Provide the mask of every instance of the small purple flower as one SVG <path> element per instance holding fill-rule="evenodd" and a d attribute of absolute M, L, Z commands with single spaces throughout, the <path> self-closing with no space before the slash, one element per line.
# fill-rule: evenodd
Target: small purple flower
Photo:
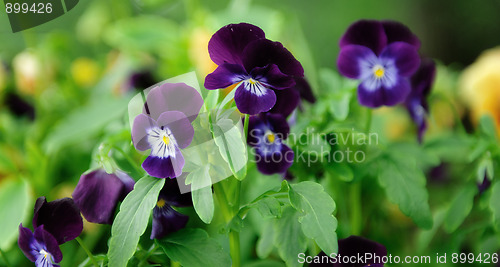
<path fill-rule="evenodd" d="M 48 267 L 59 266 L 57 263 L 61 261 L 63 256 L 59 247 L 59 245 L 55 237 L 50 234 L 49 232 L 44 229 L 44 225 L 36 228 L 35 229 L 34 233 L 29 229 L 22 226 L 22 223 L 19 227 L 19 231 L 18 246 L 22 250 L 24 254 L 30 261 L 35 262 L 35 266 L 40 267 Z"/>
<path fill-rule="evenodd" d="M 358 79 L 362 82 L 358 87 L 358 99 L 361 105 L 374 108 L 384 105 L 391 106 L 403 102 L 411 91 L 411 87 L 408 80 L 415 72 L 420 64 L 420 58 L 418 54 L 419 40 L 405 26 L 395 22 L 359 21 L 350 26 L 341 39 L 340 44 L 341 49 L 338 57 L 337 64 L 340 73 L 349 78 Z"/>
<path fill-rule="evenodd" d="M 203 103 L 201 96 L 195 89 L 185 84 L 164 84 L 154 88 L 148 93 L 143 113 L 138 115 L 134 120 L 132 131 L 132 138 L 135 148 L 140 151 L 144 151 L 150 149 L 150 154 L 142 164 L 142 166 L 149 175 L 159 178 L 174 178 L 180 175 L 185 162 L 181 150 L 190 145 L 194 135 L 194 130 L 191 122 L 196 118 Z"/>
<path fill-rule="evenodd" d="M 123 200 L 130 191 L 132 191 L 135 183 L 134 180 L 125 173 L 119 170 L 111 174 L 106 173 L 106 171 L 102 169 L 98 169 L 91 172 L 86 173 L 82 175 L 72 195 L 74 200 L 74 201 L 87 221 L 102 224 L 112 224 L 115 212 L 118 202 Z"/>
<path fill-rule="evenodd" d="M 364 255 L 367 253 L 374 255 L 373 259 L 377 256 L 380 258 L 387 256 L 387 252 L 386 247 L 378 243 L 359 236 L 351 236 L 344 239 L 339 240 L 338 245 L 338 251 L 336 259 L 330 258 L 323 251 L 317 256 L 321 263 L 312 263 L 308 266 L 314 266 L 321 267 L 319 266 L 348 267 L 368 267 L 366 266 L 375 267 L 381 267 L 385 265 L 381 262 L 376 262 L 374 259 L 370 260 L 366 260 L 362 263 L 347 262 L 343 261 L 344 257 L 351 259 L 352 255 L 356 258 L 357 255 Z"/>
<path fill-rule="evenodd" d="M 281 43 L 268 40 L 262 30 L 256 26 L 244 23 L 230 24 L 217 31 L 212 37 L 209 43 L 208 48 L 211 59 L 218 65 L 217 69 L 206 77 L 204 86 L 208 89 L 217 89 L 224 88 L 238 83 L 235 94 L 235 102 L 240 112 L 252 115 L 269 111 L 275 104 L 277 100 L 275 90 L 283 90 L 295 86 L 295 77 L 304 77 L 304 71 L 301 65 Z"/>
<path fill-rule="evenodd" d="M 174 210 L 171 206 L 182 207 L 192 206 L 192 202 L 191 193 L 187 193 L 181 194 L 176 179 L 167 179 L 164 186 L 160 192 L 158 199 L 157 204 L 153 210 L 153 217 L 151 239 L 160 239 L 185 227 L 188 221 L 189 217 Z"/>
<path fill-rule="evenodd" d="M 74 202 L 72 198 L 65 198 L 59 199 L 49 202 L 47 202 L 45 197 L 39 197 L 36 201 L 34 210 L 33 225 L 36 235 L 36 229 L 39 227 L 44 226 L 45 231 L 51 234 L 56 240 L 58 244 L 62 244 L 66 242 L 74 239 L 80 235 L 83 229 L 83 223 L 80 211 Z"/>
<path fill-rule="evenodd" d="M 411 117 L 418 129 L 418 141 L 422 143 L 423 135 L 427 128 L 426 115 L 429 110 L 427 99 L 434 81 L 436 70 L 435 64 L 433 60 L 425 57 L 421 62 L 420 66 L 416 73 L 411 78 L 411 83 L 412 89 L 409 95 L 405 101 L 405 105 Z"/>
<path fill-rule="evenodd" d="M 249 126 L 248 144 L 255 148 L 256 163 L 259 171 L 266 175 L 277 173 L 285 175 L 289 167 L 293 164 L 294 154 L 293 150 L 282 142 L 288 137 L 289 130 L 289 126 L 286 120 L 282 115 L 278 114 L 263 113 L 259 115 L 250 117 Z"/>

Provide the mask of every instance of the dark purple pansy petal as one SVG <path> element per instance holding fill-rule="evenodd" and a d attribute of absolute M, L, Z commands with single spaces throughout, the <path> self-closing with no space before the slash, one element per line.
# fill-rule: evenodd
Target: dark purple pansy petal
<path fill-rule="evenodd" d="M 369 84 L 369 80 L 362 82 L 358 87 L 358 99 L 361 105 L 368 107 L 374 108 L 382 106 L 391 106 L 395 105 L 404 101 L 410 92 L 411 89 L 408 80 L 400 77 L 399 76 L 397 80 L 392 87 L 385 87 L 381 85 L 379 88 L 370 88 Z"/>
<path fill-rule="evenodd" d="M 300 98 L 302 98 L 311 103 L 315 103 L 316 99 L 313 93 L 312 89 L 310 85 L 306 79 L 301 77 L 296 77 L 295 80 L 296 84 L 293 88 L 300 93 Z"/>
<path fill-rule="evenodd" d="M 112 224 L 115 212 L 118 202 L 123 200 L 126 195 L 133 189 L 134 181 L 126 174 L 118 170 L 116 174 L 108 174 L 105 170 L 99 169 L 82 175 L 72 195 L 76 204 L 87 221 L 102 224 Z"/>
<path fill-rule="evenodd" d="M 55 237 L 49 233 L 49 232 L 44 229 L 44 225 L 41 226 L 36 228 L 34 232 L 34 237 L 37 241 L 45 246 L 47 252 L 50 253 L 53 258 L 54 262 L 57 263 L 61 261 L 63 257 L 62 253 L 59 247 L 59 245 Z"/>
<path fill-rule="evenodd" d="M 187 192 L 183 194 L 180 191 L 177 179 L 166 179 L 165 184 L 160 192 L 160 198 L 165 199 L 166 203 L 172 206 L 179 207 L 184 207 L 193 206 L 191 192 Z"/>
<path fill-rule="evenodd" d="M 413 34 L 409 28 L 402 24 L 398 22 L 394 21 L 382 21 L 383 28 L 387 37 L 387 44 L 394 43 L 399 41 L 408 43 L 414 46 L 418 50 L 420 47 L 420 41 L 417 36 Z"/>
<path fill-rule="evenodd" d="M 156 122 L 148 116 L 144 114 L 140 114 L 135 117 L 133 124 L 132 131 L 132 140 L 135 148 L 140 151 L 144 151 L 150 149 L 150 145 L 147 139 L 147 131 L 151 128 L 157 126 Z"/>
<path fill-rule="evenodd" d="M 197 116 L 203 103 L 203 100 L 197 90 L 183 83 L 167 83 L 154 88 L 148 93 L 146 102 L 150 116 L 153 120 L 157 120 L 161 113 L 168 111 L 179 111 L 185 114 L 186 117 L 192 122 Z M 147 113 L 145 109 L 143 113 Z"/>
<path fill-rule="evenodd" d="M 361 65 L 365 62 L 376 62 L 377 58 L 373 51 L 368 48 L 364 46 L 358 45 L 348 45 L 343 47 L 340 51 L 337 61 L 337 66 L 340 73 L 345 76 L 352 79 L 356 79 L 360 78 L 361 74 Z"/>
<path fill-rule="evenodd" d="M 250 74 L 253 78 L 254 76 L 256 81 L 257 80 L 264 83 L 273 89 L 280 90 L 288 88 L 295 86 L 295 80 L 291 76 L 283 74 L 280 70 L 277 65 L 271 64 L 264 67 L 257 67 L 252 70 Z"/>
<path fill-rule="evenodd" d="M 152 232 L 150 238 L 153 239 L 161 239 L 169 234 L 177 231 L 184 228 L 188 222 L 189 216 L 180 213 L 176 211 L 171 207 L 167 203 L 161 208 L 157 206 L 153 209 L 153 213 Z"/>
<path fill-rule="evenodd" d="M 410 116 L 417 127 L 418 133 L 418 139 L 419 143 L 421 143 L 423 139 L 423 135 L 425 132 L 427 128 L 426 117 L 426 111 L 424 107 L 422 105 L 419 99 L 414 99 L 414 100 L 406 103 L 406 107 L 410 115 Z"/>
<path fill-rule="evenodd" d="M 252 116 L 249 118 L 248 131 L 247 142 L 249 145 L 254 147 L 258 145 L 260 141 L 259 142 L 259 138 L 263 136 L 265 133 L 265 131 L 263 127 L 264 126 L 264 122 L 261 118 L 261 116 Z"/>
<path fill-rule="evenodd" d="M 149 70 L 143 70 L 141 71 L 135 72 L 130 75 L 128 82 L 128 86 L 129 88 L 133 88 L 138 90 L 142 90 L 154 85 L 159 82 L 153 75 L 153 73 Z"/>
<path fill-rule="evenodd" d="M 276 102 L 272 109 L 268 113 L 280 114 L 284 116 L 284 117 L 288 117 L 298 106 L 300 102 L 300 98 L 299 93 L 296 89 L 292 88 L 287 88 L 289 89 L 279 90 L 275 91 L 276 97 Z"/>
<path fill-rule="evenodd" d="M 218 89 L 225 88 L 248 78 L 248 74 L 245 70 L 242 65 L 234 64 L 223 64 L 218 66 L 216 70 L 206 76 L 204 85 L 206 89 Z"/>
<path fill-rule="evenodd" d="M 387 37 L 385 33 L 384 28 L 381 22 L 373 20 L 360 20 L 352 24 L 351 24 L 347 30 L 341 38 L 339 44 L 341 49 L 349 45 L 359 45 L 364 46 L 372 50 L 374 53 L 379 54 L 382 50 L 387 44 Z"/>
<path fill-rule="evenodd" d="M 389 59 L 393 59 L 399 75 L 404 77 L 408 77 L 414 74 L 417 70 L 420 64 L 420 57 L 415 47 L 409 44 L 402 42 L 396 42 L 389 45 L 384 49 L 380 55 L 380 58 L 384 60 Z"/>
<path fill-rule="evenodd" d="M 477 185 L 478 189 L 480 195 L 484 193 L 491 185 L 491 181 L 490 180 L 487 176 L 485 173 L 482 183 L 478 183 Z"/>
<path fill-rule="evenodd" d="M 243 65 L 248 72 L 257 67 L 264 67 L 270 64 L 276 64 L 281 72 L 287 75 L 302 77 L 304 76 L 304 71 L 300 63 L 281 43 L 272 41 L 265 39 L 260 39 L 250 43 L 243 51 Z"/>
<path fill-rule="evenodd" d="M 183 166 L 185 162 L 182 154 L 176 147 L 176 153 L 175 157 L 169 156 L 171 157 L 159 158 L 161 157 L 148 156 L 142 164 L 142 166 L 147 173 L 151 176 L 159 178 L 174 178 L 181 175 Z"/>
<path fill-rule="evenodd" d="M 210 57 L 215 64 L 220 65 L 225 63 L 236 64 L 242 64 L 242 54 L 245 47 L 251 42 L 265 37 L 265 33 L 258 27 L 247 23 L 242 23 L 238 24 L 230 24 L 225 26 L 220 29 L 213 35 L 208 44 L 208 49 Z"/>
<path fill-rule="evenodd" d="M 267 120 L 271 129 L 271 131 L 278 135 L 281 139 L 285 139 L 288 137 L 289 131 L 290 129 L 285 117 L 284 117 L 280 114 L 265 114 L 261 115 L 265 117 L 264 121 L 265 120 Z"/>
<path fill-rule="evenodd" d="M 34 228 L 44 225 L 46 230 L 54 236 L 59 244 L 62 244 L 79 236 L 83 229 L 83 223 L 80 211 L 77 206 L 71 198 L 64 198 L 48 202 L 47 202 L 45 197 L 39 197 L 35 204 L 33 223 Z"/>
<path fill-rule="evenodd" d="M 270 110 L 274 106 L 276 102 L 276 95 L 274 91 L 261 85 L 260 91 L 258 93 L 251 92 L 251 90 L 247 90 L 244 83 L 234 90 L 236 90 L 234 98 L 237 107 L 240 112 L 245 114 L 254 115 L 262 112 L 266 112 Z"/>
<path fill-rule="evenodd" d="M 269 175 L 277 173 L 285 173 L 289 167 L 293 164 L 294 154 L 293 150 L 285 144 L 281 144 L 281 148 L 279 152 L 267 155 L 261 154 L 259 149 L 256 150 L 256 153 L 259 153 L 260 157 L 258 157 L 258 161 L 256 163 L 257 167 L 260 172 L 264 174 Z"/>
<path fill-rule="evenodd" d="M 413 76 L 411 77 L 412 93 L 411 95 L 417 95 L 422 96 L 425 98 L 429 93 L 435 78 L 436 72 L 436 67 L 435 63 L 432 59 L 428 58 L 422 58 L 421 61 L 420 66 Z M 425 107 L 427 111 L 427 105 L 424 105 L 424 109 Z"/>
<path fill-rule="evenodd" d="M 177 143 L 178 147 L 182 149 L 187 147 L 191 142 L 193 138 L 194 134 L 194 129 L 190 122 L 182 112 L 176 111 L 169 111 L 162 113 L 159 117 L 157 122 L 158 126 L 163 126 L 168 128 L 172 133 Z"/>
<path fill-rule="evenodd" d="M 35 240 L 33 234 L 31 230 L 22 226 L 20 223 L 19 230 L 18 245 L 21 250 L 22 250 L 24 254 L 29 260 L 33 262 L 35 261 L 38 254 L 33 250 L 31 246 Z"/>

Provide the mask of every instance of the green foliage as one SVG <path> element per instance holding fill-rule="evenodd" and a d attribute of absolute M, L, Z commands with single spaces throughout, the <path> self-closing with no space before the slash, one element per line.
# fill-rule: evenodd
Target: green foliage
<path fill-rule="evenodd" d="M 205 165 L 197 170 L 188 174 L 187 180 L 191 180 L 192 196 L 193 205 L 196 212 L 202 221 L 208 224 L 211 222 L 214 214 L 214 204 L 211 184 L 212 186 L 211 179 L 209 173 L 209 165 Z"/>
<path fill-rule="evenodd" d="M 274 227 L 274 243 L 278 250 L 280 256 L 287 264 L 287 266 L 301 266 L 297 259 L 297 255 L 306 251 L 307 245 L 307 239 L 302 230 L 301 224 L 299 220 L 301 213 L 291 207 L 286 207 L 283 211 L 281 218 L 275 220 Z"/>
<path fill-rule="evenodd" d="M 489 203 L 489 207 L 493 214 L 493 218 L 494 226 L 498 233 L 499 231 L 500 233 L 500 204 L 499 206 L 500 200 L 500 181 L 496 181 L 493 185 L 491 189 L 491 195 Z"/>
<path fill-rule="evenodd" d="M 18 228 L 20 223 L 24 221 L 31 203 L 31 200 L 28 183 L 21 179 L 10 179 L 0 183 L 0 218 L 2 218 L 0 221 L 0 250 L 7 250 L 16 238 L 18 234 Z"/>
<path fill-rule="evenodd" d="M 146 230 L 151 212 L 157 202 L 159 193 L 165 183 L 165 179 L 160 179 L 149 176 L 140 179 L 134 186 L 134 190 L 130 192 L 124 200 L 120 207 L 120 211 L 116 217 L 112 227 L 111 238 L 109 242 L 108 258 L 110 267 L 117 267 L 126 266 L 128 260 L 132 257 L 136 250 L 137 245 L 141 236 Z"/>
<path fill-rule="evenodd" d="M 308 237 L 315 240 L 319 247 L 328 255 L 333 253 L 337 253 L 338 248 L 337 239 L 337 235 L 335 231 L 337 227 L 337 220 L 332 214 L 335 209 L 335 203 L 331 197 L 326 193 L 321 185 L 310 181 L 306 181 L 290 186 L 289 195 L 292 206 L 300 212 L 299 220 L 303 233 Z"/>
<path fill-rule="evenodd" d="M 173 233 L 162 239 L 155 242 L 162 248 L 169 258 L 173 261 L 179 262 L 182 266 L 203 267 L 227 267 L 231 266 L 231 259 L 229 255 L 216 240 L 212 238 L 202 229 L 183 229 L 174 233 Z"/>
<path fill-rule="evenodd" d="M 444 220 L 444 229 L 448 232 L 454 232 L 462 223 L 472 210 L 475 195 L 479 192 L 475 184 L 467 184 L 455 197 L 451 203 Z"/>

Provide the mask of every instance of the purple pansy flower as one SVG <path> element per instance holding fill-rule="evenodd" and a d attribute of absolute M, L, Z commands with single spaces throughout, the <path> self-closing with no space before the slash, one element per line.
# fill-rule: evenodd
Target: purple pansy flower
<path fill-rule="evenodd" d="M 294 87 L 282 90 L 275 91 L 276 97 L 276 103 L 270 111 L 269 109 L 269 113 L 275 113 L 282 114 L 285 118 L 289 116 L 297 107 L 301 108 L 301 100 L 305 100 L 311 103 L 315 103 L 316 99 L 308 82 L 305 78 L 301 77 L 295 77 L 295 83 L 296 83 Z"/>
<path fill-rule="evenodd" d="M 240 112 L 252 115 L 268 111 L 275 105 L 277 97 L 275 91 L 295 87 L 295 77 L 304 77 L 304 71 L 301 65 L 281 43 L 271 41 L 265 38 L 265 34 L 259 27 L 246 23 L 230 24 L 220 29 L 214 34 L 209 42 L 208 48 L 211 59 L 218 65 L 217 69 L 206 77 L 204 86 L 208 89 L 216 89 L 225 88 L 236 83 L 235 102 Z"/>
<path fill-rule="evenodd" d="M 142 164 L 142 166 L 149 175 L 159 178 L 175 178 L 181 174 L 184 164 L 184 160 L 181 150 L 190 145 L 194 135 L 194 130 L 191 122 L 196 118 L 203 103 L 201 96 L 195 89 L 185 84 L 169 84 L 167 83 L 154 88 L 149 93 L 142 114 L 139 114 L 134 120 L 132 131 L 132 138 L 134 145 L 137 150 L 144 151 L 150 149 L 150 154 Z"/>
<path fill-rule="evenodd" d="M 72 198 L 65 198 L 59 199 L 49 202 L 47 202 L 45 197 L 39 197 L 36 201 L 34 209 L 33 226 L 35 230 L 39 227 L 43 225 L 46 232 L 48 232 L 57 240 L 58 244 L 62 244 L 66 242 L 74 239 L 80 235 L 83 229 L 83 223 L 80 211 L 74 202 Z"/>
<path fill-rule="evenodd" d="M 420 66 L 416 73 L 411 78 L 411 83 L 412 89 L 409 95 L 405 101 L 405 105 L 411 117 L 418 129 L 418 138 L 419 142 L 422 142 L 423 135 L 426 129 L 427 129 L 426 116 L 429 110 L 427 99 L 435 77 L 436 69 L 434 61 L 428 58 L 424 58 L 421 62 Z"/>
<path fill-rule="evenodd" d="M 381 262 L 375 261 L 376 256 L 380 259 L 385 256 L 387 256 L 387 252 L 386 247 L 378 243 L 362 237 L 356 236 L 351 236 L 344 239 L 339 240 L 338 245 L 338 251 L 336 259 L 330 258 L 323 251 L 317 256 L 320 262 L 313 262 L 308 266 L 318 266 L 348 267 L 368 267 L 366 266 L 375 267 L 381 267 L 385 265 Z M 352 256 L 356 257 L 358 255 L 364 255 L 367 253 L 374 255 L 371 260 L 366 260 L 362 263 L 345 262 L 344 257 L 351 259 Z"/>
<path fill-rule="evenodd" d="M 132 191 L 135 183 L 134 180 L 125 173 L 119 170 L 115 171 L 115 173 L 109 174 L 104 169 L 98 169 L 82 175 L 72 195 L 74 200 L 74 201 L 87 221 L 102 224 L 112 224 L 115 212 L 118 202 L 123 200 L 128 193 Z"/>
<path fill-rule="evenodd" d="M 361 105 L 374 108 L 384 105 L 391 106 L 403 102 L 411 91 L 411 87 L 408 79 L 413 75 L 420 65 L 420 58 L 418 54 L 420 43 L 417 37 L 410 32 L 405 26 L 395 22 L 363 21 L 357 22 L 350 26 L 340 41 L 341 48 L 337 62 L 339 72 L 349 78 L 358 79 L 362 82 L 358 87 L 358 99 Z"/>
<path fill-rule="evenodd" d="M 285 175 L 288 168 L 292 165 L 294 157 L 294 151 L 283 142 L 288 136 L 289 130 L 289 126 L 285 118 L 280 114 L 263 113 L 259 115 L 250 117 L 249 124 L 248 144 L 255 148 L 256 163 L 258 170 L 264 174 L 270 174 L 279 173 Z"/>
<path fill-rule="evenodd" d="M 29 229 L 22 226 L 22 223 L 19 227 L 19 231 L 18 246 L 22 250 L 24 254 L 30 261 L 35 262 L 35 266 L 40 267 L 47 267 L 60 266 L 57 264 L 61 261 L 63 256 L 59 247 L 57 240 L 49 232 L 45 230 L 43 225 L 39 227 L 35 228 L 34 233 Z"/>
<path fill-rule="evenodd" d="M 160 192 L 158 199 L 157 204 L 153 210 L 153 217 L 151 239 L 160 239 L 171 233 L 175 232 L 185 227 L 188 221 L 189 217 L 174 210 L 172 206 L 179 207 L 183 207 L 192 206 L 192 200 L 191 193 L 187 193 L 181 194 L 179 187 L 175 179 L 167 179 L 164 186 Z"/>

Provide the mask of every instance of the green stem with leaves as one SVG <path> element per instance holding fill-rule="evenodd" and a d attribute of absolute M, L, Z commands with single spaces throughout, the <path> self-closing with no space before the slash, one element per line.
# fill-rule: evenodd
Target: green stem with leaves
<path fill-rule="evenodd" d="M 83 242 L 80 237 L 76 237 L 76 239 L 75 239 L 79 244 L 81 248 L 85 251 L 93 265 L 96 267 L 100 267 L 99 266 L 93 255 Z"/>

